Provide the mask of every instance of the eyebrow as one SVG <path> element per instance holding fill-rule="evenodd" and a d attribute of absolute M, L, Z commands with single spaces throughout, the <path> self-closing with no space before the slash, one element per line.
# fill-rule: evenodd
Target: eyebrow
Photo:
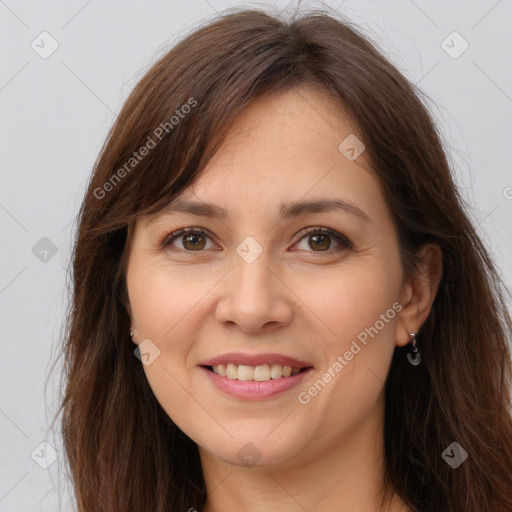
<path fill-rule="evenodd" d="M 342 211 L 353 215 L 367 222 L 371 222 L 370 217 L 362 210 L 356 206 L 343 200 L 337 199 L 329 199 L 325 198 L 315 200 L 290 202 L 281 204 L 279 212 L 280 216 L 284 219 L 298 216 L 309 213 L 319 213 L 333 211 Z M 225 219 L 229 216 L 228 212 L 222 208 L 214 204 L 204 202 L 188 201 L 181 199 L 177 199 L 164 209 L 164 213 L 182 212 L 202 217 Z"/>

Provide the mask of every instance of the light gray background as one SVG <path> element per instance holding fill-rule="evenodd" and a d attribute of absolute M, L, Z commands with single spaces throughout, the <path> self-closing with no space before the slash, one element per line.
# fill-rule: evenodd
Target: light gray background
<path fill-rule="evenodd" d="M 261 4 L 215 0 L 173 1 L 28 1 L 0 0 L 0 45 L 2 52 L 0 75 L 0 163 L 2 183 L 0 190 L 1 252 L 0 283 L 1 330 L 0 463 L 0 512 L 72 510 L 65 487 L 61 493 L 60 510 L 58 489 L 63 456 L 59 437 L 47 431 L 58 397 L 56 393 L 59 367 L 49 376 L 48 393 L 43 391 L 58 344 L 67 299 L 66 278 L 75 218 L 88 177 L 105 136 L 131 89 L 157 57 L 209 16 L 228 7 Z M 472 209 L 472 216 L 510 287 L 512 282 L 510 222 L 512 210 L 512 140 L 512 73 L 510 60 L 512 1 L 337 1 L 325 2 L 358 23 L 410 80 L 419 84 L 435 103 L 430 105 L 448 145 L 449 155 L 461 190 Z M 60 46 L 45 60 L 30 45 L 44 30 L 50 33 Z M 455 30 L 470 44 L 467 50 L 455 60 L 440 45 Z M 57 451 L 57 461 L 45 470 L 30 456 L 45 440 Z M 44 236 L 51 240 L 58 252 L 54 256 L 32 249 Z M 461 41 L 448 42 L 457 51 Z M 272 4 L 283 8 L 289 3 L 281 1 Z"/>

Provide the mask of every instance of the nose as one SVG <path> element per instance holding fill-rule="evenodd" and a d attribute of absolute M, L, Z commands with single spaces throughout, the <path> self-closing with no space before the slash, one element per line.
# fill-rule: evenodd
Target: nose
<path fill-rule="evenodd" d="M 254 262 L 249 263 L 237 255 L 234 256 L 233 268 L 223 281 L 220 296 L 216 309 L 216 320 L 224 324 L 237 325 L 245 332 L 250 333 L 279 329 L 289 324 L 293 316 L 292 293 L 267 258 L 268 251 L 264 251 Z"/>

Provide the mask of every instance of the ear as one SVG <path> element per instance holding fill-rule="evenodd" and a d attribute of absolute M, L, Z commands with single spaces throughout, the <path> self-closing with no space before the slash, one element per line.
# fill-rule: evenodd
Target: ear
<path fill-rule="evenodd" d="M 417 333 L 429 315 L 436 295 L 438 290 L 442 275 L 442 251 L 438 245 L 433 243 L 424 245 L 417 254 L 418 260 L 417 270 L 413 276 L 403 285 L 400 300 L 402 308 L 397 319 L 396 326 L 395 338 L 397 346 L 404 346 L 408 344 L 410 340 L 409 333 Z"/>

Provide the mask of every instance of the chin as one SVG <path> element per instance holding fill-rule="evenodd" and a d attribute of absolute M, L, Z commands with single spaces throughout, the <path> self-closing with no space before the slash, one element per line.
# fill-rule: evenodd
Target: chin
<path fill-rule="evenodd" d="M 238 433 L 230 431 L 234 438 L 230 438 L 228 434 L 217 440 L 203 440 L 198 445 L 215 457 L 228 464 L 240 467 L 268 469 L 281 465 L 285 465 L 303 453 L 304 439 L 299 439 L 290 432 L 288 427 L 285 437 L 279 436 L 273 432 L 269 436 L 268 432 L 272 432 L 272 428 L 260 429 L 258 434 L 252 435 L 243 430 Z"/>

